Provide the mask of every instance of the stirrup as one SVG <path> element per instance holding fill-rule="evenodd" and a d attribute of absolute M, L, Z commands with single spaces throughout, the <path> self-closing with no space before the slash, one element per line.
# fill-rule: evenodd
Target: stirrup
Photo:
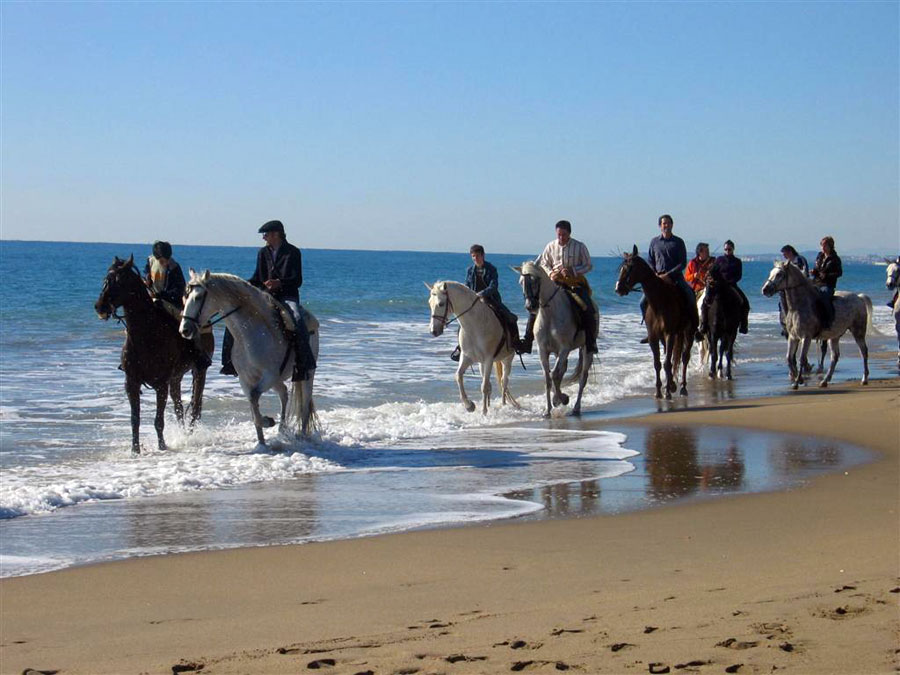
<path fill-rule="evenodd" d="M 453 361 L 458 362 L 460 359 L 461 347 L 457 346 L 450 355 L 450 359 Z"/>

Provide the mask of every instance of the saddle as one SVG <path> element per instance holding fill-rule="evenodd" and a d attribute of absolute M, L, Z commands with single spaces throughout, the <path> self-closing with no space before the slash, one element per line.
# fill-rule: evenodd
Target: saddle
<path fill-rule="evenodd" d="M 291 353 L 295 353 L 294 366 L 291 382 L 308 380 L 309 372 L 316 369 L 316 361 L 310 346 L 310 336 L 316 334 L 319 328 L 319 321 L 299 305 L 300 321 L 296 320 L 288 306 L 272 296 L 268 296 L 272 303 L 275 317 L 284 338 L 289 346 L 284 356 L 281 366 L 282 370 L 288 360 Z"/>

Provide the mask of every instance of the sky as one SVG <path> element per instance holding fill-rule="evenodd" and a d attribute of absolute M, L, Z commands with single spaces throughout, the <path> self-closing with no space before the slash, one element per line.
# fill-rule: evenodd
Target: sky
<path fill-rule="evenodd" d="M 840 252 L 900 252 L 900 10 L 899 2 L 347 2 L 343 3 L 165 2 L 16 2 L 0 1 L 0 239 L 145 243 L 162 238 L 177 244 L 262 245 L 257 228 L 270 218 L 283 220 L 290 241 L 307 248 L 463 251 L 476 242 L 495 252 L 536 253 L 554 236 L 554 222 L 566 218 L 595 256 L 648 245 L 661 213 L 671 213 L 690 251 L 699 239 L 717 246 L 730 237 L 744 253 L 777 251 L 784 242 L 808 251 L 831 233 Z"/>

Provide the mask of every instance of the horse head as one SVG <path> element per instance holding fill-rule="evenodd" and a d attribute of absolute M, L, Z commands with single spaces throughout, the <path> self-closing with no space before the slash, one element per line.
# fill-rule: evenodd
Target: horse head
<path fill-rule="evenodd" d="M 189 268 L 189 280 L 186 286 L 184 307 L 182 313 L 182 319 L 179 326 L 179 332 L 185 339 L 192 339 L 209 317 L 203 315 L 208 295 L 207 283 L 210 277 L 210 273 L 207 269 L 201 274 L 196 273 L 194 269 Z"/>
<path fill-rule="evenodd" d="M 620 266 L 614 292 L 623 297 L 633 290 L 640 282 L 640 263 L 644 260 L 639 256 L 637 246 L 633 244 L 633 249 L 631 253 L 623 252 L 623 261 Z"/>
<path fill-rule="evenodd" d="M 802 275 L 802 271 L 798 268 L 785 261 L 776 261 L 766 280 L 761 289 L 762 294 L 767 297 L 771 297 L 781 291 L 786 290 L 789 286 L 789 278 L 791 274 L 791 268 L 795 269 L 798 273 Z"/>
<path fill-rule="evenodd" d="M 886 289 L 897 289 L 900 284 L 900 257 L 898 257 L 898 261 L 892 262 L 887 266 Z"/>
<path fill-rule="evenodd" d="M 116 309 L 124 304 L 129 296 L 134 296 L 147 291 L 134 267 L 133 253 L 128 260 L 122 260 L 116 257 L 108 269 L 98 298 L 94 305 L 94 309 L 100 319 L 106 320 L 115 313 Z"/>
<path fill-rule="evenodd" d="M 521 266 L 511 268 L 519 274 L 519 282 L 522 287 L 526 310 L 533 314 L 537 313 L 541 305 L 541 290 L 544 279 L 550 281 L 546 271 L 532 260 L 524 261 Z"/>
<path fill-rule="evenodd" d="M 425 284 L 430 291 L 429 304 L 431 315 L 429 329 L 433 337 L 438 337 L 443 333 L 445 326 L 449 323 L 452 310 L 445 282 L 439 281 L 432 286 Z"/>

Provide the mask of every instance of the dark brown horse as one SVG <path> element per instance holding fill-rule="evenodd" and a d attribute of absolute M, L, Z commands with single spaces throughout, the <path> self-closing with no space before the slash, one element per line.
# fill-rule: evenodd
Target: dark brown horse
<path fill-rule="evenodd" d="M 742 302 L 737 292 L 723 277 L 718 267 L 713 265 L 709 272 L 706 283 L 707 303 L 707 328 L 705 337 L 709 346 L 709 377 L 715 380 L 717 373 L 731 381 L 734 345 L 736 340 L 742 316 Z M 726 362 L 723 369 L 723 358 Z"/>
<path fill-rule="evenodd" d="M 100 319 L 107 320 L 120 306 L 124 311 L 126 338 L 122 351 L 121 368 L 125 373 L 125 386 L 131 409 L 132 452 L 139 455 L 140 397 L 142 384 L 150 387 L 156 391 L 156 414 L 154 422 L 160 451 L 166 449 L 163 433 L 164 427 L 164 415 L 167 399 L 171 395 L 177 420 L 184 424 L 184 409 L 181 398 L 181 383 L 184 375 L 190 368 L 193 376 L 190 416 L 191 428 L 202 414 L 202 399 L 207 370 L 196 367 L 193 345 L 179 335 L 177 320 L 151 299 L 149 292 L 134 265 L 133 256 L 126 261 L 115 258 L 106 275 L 95 309 Z M 214 348 L 212 332 L 203 335 L 203 348 L 211 355 Z"/>
<path fill-rule="evenodd" d="M 690 357 L 695 333 L 699 323 L 696 304 L 688 299 L 687 295 L 674 281 L 657 276 L 646 261 L 640 258 L 635 245 L 631 254 L 624 254 L 615 288 L 617 294 L 624 296 L 640 284 L 648 303 L 645 318 L 649 344 L 653 354 L 656 377 L 656 398 L 662 398 L 660 343 L 665 349 L 666 398 L 670 399 L 678 387 L 673 372 L 673 365 L 682 362 L 681 395 L 687 396 L 687 367 Z"/>

